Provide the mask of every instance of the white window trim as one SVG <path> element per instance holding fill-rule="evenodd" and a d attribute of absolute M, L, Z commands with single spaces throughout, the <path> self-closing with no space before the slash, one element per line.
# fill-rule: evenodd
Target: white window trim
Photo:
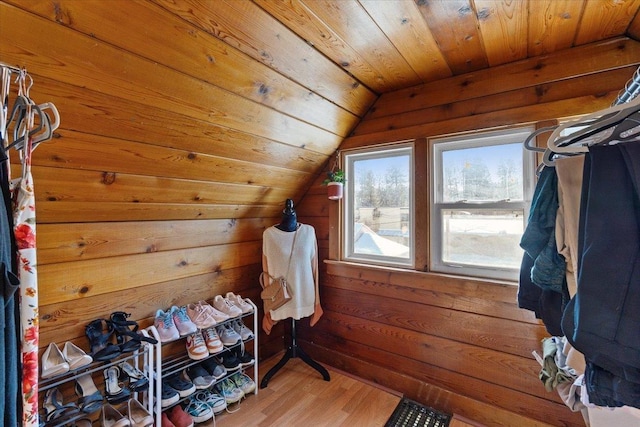
<path fill-rule="evenodd" d="M 415 151 L 413 142 L 381 147 L 376 147 L 346 151 L 342 151 L 342 163 L 346 178 L 343 200 L 342 218 L 343 230 L 342 248 L 343 260 L 353 262 L 357 262 L 376 265 L 406 268 L 415 268 L 415 262 L 415 168 L 414 158 Z M 351 205 L 353 195 L 355 195 L 355 180 L 349 178 L 353 176 L 353 163 L 357 160 L 361 160 L 394 156 L 400 154 L 408 154 L 410 158 L 408 176 L 410 188 L 409 195 L 410 226 L 411 234 L 409 254 L 409 259 L 394 257 L 354 253 L 353 228 L 355 212 Z"/>
<path fill-rule="evenodd" d="M 487 203 L 458 202 L 454 203 L 437 203 L 442 199 L 443 193 L 442 182 L 438 177 L 442 177 L 442 152 L 453 148 L 460 149 L 477 147 L 479 143 L 487 146 L 518 142 L 523 142 L 535 129 L 531 126 L 523 128 L 513 128 L 502 130 L 430 139 L 430 163 L 433 167 L 430 186 L 430 224 L 429 229 L 430 243 L 430 270 L 434 272 L 513 281 L 518 279 L 519 268 L 476 267 L 462 264 L 446 263 L 441 259 L 442 235 L 441 211 L 449 209 L 472 209 L 476 208 L 489 209 L 523 210 L 523 220 L 526 225 L 531 203 L 531 199 L 535 185 L 535 153 L 523 148 L 524 200 L 515 202 L 509 201 L 502 201 Z"/>

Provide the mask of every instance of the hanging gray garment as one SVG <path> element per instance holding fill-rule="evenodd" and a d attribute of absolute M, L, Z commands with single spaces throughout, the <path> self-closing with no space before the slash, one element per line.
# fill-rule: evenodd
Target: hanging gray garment
<path fill-rule="evenodd" d="M 0 401 L 0 416 L 6 426 L 18 426 L 19 415 L 21 411 L 18 397 L 20 380 L 18 334 L 19 326 L 17 322 L 18 308 L 18 299 L 14 296 L 19 287 L 19 280 L 14 273 L 14 256 L 16 252 L 13 235 L 13 229 L 6 162 L 6 154 L 2 152 L 4 159 L 0 159 L 0 185 L 2 186 L 3 204 L 0 208 L 0 277 L 3 283 L 2 302 L 3 311 L 0 315 L 0 339 L 4 346 L 4 350 L 0 356 L 0 387 L 3 387 L 3 397 Z"/>

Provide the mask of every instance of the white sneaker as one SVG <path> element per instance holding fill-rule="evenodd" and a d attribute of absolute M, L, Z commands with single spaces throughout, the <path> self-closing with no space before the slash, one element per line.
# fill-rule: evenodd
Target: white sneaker
<path fill-rule="evenodd" d="M 192 399 L 188 401 L 188 402 L 184 409 L 185 412 L 190 415 L 194 423 L 202 423 L 211 419 L 215 417 L 212 409 L 205 403 Z"/>
<path fill-rule="evenodd" d="M 213 328 L 208 328 L 203 331 L 203 334 L 207 349 L 208 349 L 209 353 L 213 354 L 222 351 L 224 348 L 223 344 L 220 339 L 217 333 L 215 328 L 211 327 Z"/>
<path fill-rule="evenodd" d="M 227 324 L 216 327 L 216 331 L 222 342 L 225 346 L 229 346 L 234 345 L 239 341 L 241 341 L 241 336 L 236 332 Z"/>
<path fill-rule="evenodd" d="M 225 298 L 221 295 L 216 295 L 213 301 L 213 307 L 222 312 L 226 314 L 231 318 L 236 317 L 242 315 L 242 311 L 240 308 L 236 307 L 234 303 L 228 299 Z"/>
<path fill-rule="evenodd" d="M 232 292 L 228 292 L 225 296 L 229 301 L 233 302 L 236 306 L 240 308 L 243 314 L 247 314 L 253 312 L 253 306 L 249 303 L 247 299 L 243 298 L 239 295 L 237 295 Z"/>
<path fill-rule="evenodd" d="M 244 396 L 243 390 L 239 389 L 233 381 L 228 378 L 214 385 L 214 388 L 223 396 L 228 404 L 234 403 L 240 401 Z"/>
<path fill-rule="evenodd" d="M 209 390 L 205 390 L 197 393 L 192 399 L 197 400 L 206 404 L 213 410 L 214 414 L 217 414 L 223 411 L 227 408 L 227 404 L 225 398 L 219 394 Z"/>
<path fill-rule="evenodd" d="M 241 391 L 246 395 L 256 390 L 256 385 L 254 381 L 247 375 L 241 372 L 232 375 L 230 378 Z"/>
<path fill-rule="evenodd" d="M 206 358 L 209 356 L 209 352 L 205 343 L 205 341 L 200 331 L 190 335 L 186 339 L 186 347 L 189 358 L 193 360 L 201 360 Z"/>

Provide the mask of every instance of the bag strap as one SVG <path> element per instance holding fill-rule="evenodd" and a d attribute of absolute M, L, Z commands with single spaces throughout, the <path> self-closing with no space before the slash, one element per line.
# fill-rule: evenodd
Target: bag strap
<path fill-rule="evenodd" d="M 288 283 L 288 276 L 290 269 L 291 262 L 292 256 L 294 250 L 297 233 L 298 229 L 295 230 L 290 254 L 288 264 L 287 272 L 285 276 L 285 278 Z M 271 280 L 275 280 L 275 278 L 269 274 L 263 271 L 260 275 L 259 279 L 261 287 L 264 289 L 266 285 L 264 282 L 264 276 L 266 273 Z"/>
<path fill-rule="evenodd" d="M 260 275 L 259 278 L 259 282 L 261 286 L 263 289 L 267 287 L 266 286 L 264 276 L 266 275 L 270 277 L 271 277 L 269 274 L 263 271 Z"/>
<path fill-rule="evenodd" d="M 288 264 L 287 272 L 285 276 L 285 280 L 286 279 L 288 283 L 289 281 L 288 277 L 289 273 L 291 264 L 291 261 L 295 245 L 298 229 L 296 229 L 295 233 L 294 231 L 294 236 L 293 240 L 290 254 Z"/>

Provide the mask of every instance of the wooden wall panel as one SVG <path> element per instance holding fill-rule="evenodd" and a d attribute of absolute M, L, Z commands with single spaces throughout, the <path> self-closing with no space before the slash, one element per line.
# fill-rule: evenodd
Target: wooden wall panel
<path fill-rule="evenodd" d="M 53 5 L 50 1 L 39 0 L 21 4 L 24 8 L 95 38 L 99 39 L 160 64 L 169 64 L 176 70 L 217 86 L 290 115 L 299 117 L 319 127 L 344 135 L 357 123 L 358 117 L 286 78 L 268 67 L 233 49 L 228 49 L 224 42 L 202 31 L 196 31 L 184 23 L 181 18 L 152 3 L 117 0 L 108 2 L 97 0 L 86 1 L 81 4 L 75 1 L 61 1 Z M 141 31 L 137 25 L 129 25 L 133 22 L 153 22 L 154 26 L 164 28 L 162 32 Z M 236 70 L 245 70 L 242 74 Z"/>
<path fill-rule="evenodd" d="M 268 14 L 264 13 L 258 6 L 251 2 L 222 1 L 216 2 L 199 2 L 191 0 L 153 0 L 157 3 L 201 29 L 223 40 L 254 59 L 264 63 L 322 96 L 349 111 L 363 113 L 376 98 L 372 92 L 332 62 L 321 55 L 301 38 L 294 34 Z M 250 22 L 252 26 L 242 33 L 236 30 L 246 26 L 246 22 Z M 316 77 L 318 73 L 324 76 L 321 83 Z"/>
<path fill-rule="evenodd" d="M 232 291 L 258 301 L 262 231 L 278 221 L 286 198 L 300 199 L 338 145 L 373 102 L 375 95 L 313 49 L 306 49 L 308 71 L 323 67 L 334 77 L 333 87 L 321 87 L 320 93 L 308 88 L 302 82 L 245 52 L 178 13 L 162 2 L 128 1 L 49 2 L 36 0 L 32 2 L 0 1 L 0 62 L 25 66 L 34 82 L 29 95 L 37 102 L 53 101 L 61 114 L 61 124 L 54 139 L 38 146 L 33 158 L 38 229 L 41 348 L 52 342 L 74 341 L 88 350 L 83 327 L 90 321 L 123 309 L 143 326 L 151 325 L 157 309 L 165 309 Z M 280 324 L 269 337 L 261 332 L 261 357 L 267 357 L 283 349 L 284 326 Z M 290 45 L 276 47 L 290 53 L 305 44 L 290 33 Z M 19 159 L 12 151 L 12 175 L 20 174 Z M 273 19 L 259 12 L 266 23 Z M 237 11 L 230 2 L 227 11 Z"/>
<path fill-rule="evenodd" d="M 584 426 L 582 416 L 567 409 L 556 393 L 548 393 L 538 378 L 540 367 L 530 352 L 541 351 L 540 342 L 548 333 L 531 312 L 517 308 L 516 284 L 340 262 L 338 258 L 340 241 L 330 232 L 326 255 L 332 254 L 332 260 L 326 260 L 321 271 L 321 297 L 325 314 L 313 328 L 301 322 L 302 346 L 317 360 L 340 368 L 404 393 L 409 397 L 489 425 L 526 426 L 531 425 Z M 532 60 L 526 60 L 383 95 L 350 137 L 343 142 L 341 149 L 368 147 L 378 144 L 417 139 L 418 150 L 426 160 L 426 140 L 430 137 L 562 118 L 595 111 L 607 107 L 632 76 L 640 61 L 640 51 L 636 43 L 626 39 L 604 42 Z M 311 224 L 330 222 L 329 229 L 336 226 L 337 217 L 331 215 L 339 206 L 327 199 L 320 181 L 316 179 L 301 204 Z M 428 230 L 417 230 L 415 235 L 426 240 L 420 244 L 423 252 L 427 249 Z M 428 163 L 420 168 L 422 176 L 427 176 L 429 167 Z M 421 260 L 427 260 L 427 253 L 420 253 Z M 421 219 L 423 229 L 429 222 Z M 593 63 L 594 55 L 602 59 Z"/>
<path fill-rule="evenodd" d="M 217 87 L 148 60 L 139 57 L 105 43 L 96 43 L 95 39 L 25 12 L 0 4 L 0 15 L 12 14 L 14 19 L 3 21 L 3 33 L 12 47 L 5 55 L 5 61 L 12 63 L 23 63 L 26 55 L 37 59 L 32 60 L 42 75 L 76 85 L 81 79 L 83 86 L 100 92 L 115 93 L 124 99 L 151 107 L 156 107 L 185 114 L 196 119 L 207 121 L 215 117 L 218 124 L 298 146 L 314 146 L 319 153 L 324 149 L 330 154 L 339 144 L 341 137 Z M 52 46 L 41 44 L 49 38 L 58 39 L 66 41 Z M 80 58 L 91 58 L 90 62 Z"/>
<path fill-rule="evenodd" d="M 402 113 L 372 118 L 362 121 L 351 135 L 364 135 L 392 129 L 398 129 L 421 124 L 440 122 L 467 114 L 477 115 L 498 110 L 510 110 L 535 104 L 542 104 L 580 96 L 587 96 L 595 94 L 607 99 L 607 103 L 620 89 L 620 82 L 627 80 L 637 67 L 632 66 L 586 76 L 579 82 L 571 81 L 558 81 L 541 84 L 521 89 L 507 91 L 452 103 L 447 102 L 443 104 Z"/>
<path fill-rule="evenodd" d="M 523 60 L 517 62 L 457 76 L 423 85 L 387 93 L 380 97 L 365 119 L 410 111 L 437 105 L 444 105 L 478 97 L 482 97 L 560 80 L 567 80 L 573 77 L 601 72 L 631 65 L 638 65 L 640 44 L 625 38 L 619 38 L 556 52 L 552 54 Z"/>
<path fill-rule="evenodd" d="M 152 284 L 161 281 L 188 277 L 201 274 L 260 263 L 262 247 L 260 242 L 252 242 L 199 248 L 195 248 L 106 258 L 44 265 L 39 268 L 39 285 L 45 290 L 40 297 L 40 304 L 45 305 L 57 302 L 72 301 L 76 299 Z"/>
<path fill-rule="evenodd" d="M 107 223 L 86 223 L 42 224 L 37 227 L 39 265 L 144 253 L 160 252 L 169 250 L 209 246 L 260 240 L 265 227 L 271 225 L 263 219 L 254 219 L 228 220 L 217 220 L 171 221 L 159 221 L 127 222 L 119 224 Z"/>
<path fill-rule="evenodd" d="M 501 126 L 593 111 L 609 103 L 627 78 L 625 74 L 640 63 L 639 44 L 623 37 L 484 70 L 485 65 L 505 59 L 500 52 L 483 52 L 479 23 L 469 1 L 403 2 L 394 18 L 372 8 L 373 2 L 351 2 L 338 10 L 316 10 L 318 3 L 305 0 L 290 2 L 318 12 L 312 21 L 276 20 L 277 4 L 266 0 L 205 2 L 189 0 L 84 1 L 0 0 L 0 62 L 25 66 L 35 81 L 30 94 L 37 102 L 54 101 L 63 119 L 54 139 L 37 147 L 33 160 L 37 207 L 42 348 L 50 342 L 72 341 L 88 349 L 83 327 L 90 321 L 123 309 L 143 326 L 151 325 L 156 311 L 234 291 L 259 302 L 261 235 L 265 228 L 278 222 L 286 198 L 295 199 L 300 221 L 315 226 L 318 241 L 322 295 L 328 313 L 314 329 L 301 322 L 304 341 L 320 360 L 400 391 L 416 399 L 491 425 L 580 425 L 578 418 L 536 386 L 535 364 L 527 352 L 545 333 L 533 316 L 515 307 L 513 285 L 389 269 L 362 268 L 324 260 L 339 257 L 339 203 L 327 201 L 321 182 L 336 149 Z M 391 34 L 377 50 L 365 50 L 354 42 L 370 42 L 358 28 L 349 28 L 339 10 L 352 12 L 378 37 L 408 23 L 414 34 Z M 285 346 L 288 329 L 281 321 L 268 336 L 260 332 L 260 359 L 275 354 Z M 374 90 L 435 76 L 443 79 L 383 95 L 353 134 L 353 128 L 378 98 Z M 594 12 L 588 11 L 583 38 L 594 37 Z M 329 29 L 326 54 L 311 45 Z M 434 63 L 419 61 L 423 41 Z M 605 16 L 631 19 L 621 7 Z M 610 36 L 622 31 L 612 24 L 602 30 Z M 301 37 L 304 21 L 318 24 L 305 30 L 309 38 Z M 13 176 L 19 173 L 18 161 L 12 152 Z"/>
<path fill-rule="evenodd" d="M 113 97 L 42 78 L 42 84 L 31 91 L 41 99 L 52 99 L 64 115 L 63 128 L 57 132 L 57 138 L 64 138 L 74 145 L 55 145 L 51 151 L 45 148 L 60 141 L 54 140 L 35 151 L 34 160 L 38 160 L 43 152 L 48 152 L 49 161 L 58 166 L 81 167 L 82 163 L 72 164 L 75 160 L 93 161 L 93 166 L 99 168 L 103 161 L 108 162 L 112 170 L 119 170 L 130 163 L 121 156 L 130 156 L 132 149 L 127 146 L 133 141 L 182 151 L 165 151 L 164 157 L 151 159 L 154 166 L 149 172 L 166 174 L 171 169 L 178 169 L 183 174 L 193 173 L 194 168 L 176 164 L 177 160 L 192 161 L 188 166 L 198 165 L 197 159 L 198 155 L 207 155 L 306 172 L 311 173 L 325 162 L 322 156 L 302 147 L 294 147 L 210 123 L 200 123 L 181 115 L 121 101 Z M 145 164 L 146 156 L 134 155 L 132 164 L 141 169 Z M 163 168 L 157 168 L 157 161 L 168 160 Z M 155 147 L 143 147 L 152 155 Z M 91 103 L 79 101 L 83 99 L 92 99 Z M 181 177 L 185 175 L 164 175 Z"/>
<path fill-rule="evenodd" d="M 66 337 L 79 337 L 83 348 L 88 345 L 83 331 L 88 319 L 99 318 L 119 310 L 132 314 L 132 319 L 137 319 L 143 328 L 153 323 L 153 316 L 158 308 L 165 310 L 173 305 L 182 305 L 200 300 L 206 295 L 216 295 L 232 288 L 255 301 L 257 297 L 257 291 L 254 274 L 259 274 L 260 268 L 259 263 L 218 272 L 212 272 L 179 279 L 161 281 L 150 285 L 136 286 L 84 299 L 82 303 L 69 304 L 67 301 L 43 305 L 40 310 L 42 339 L 48 342 L 57 341 Z"/>

